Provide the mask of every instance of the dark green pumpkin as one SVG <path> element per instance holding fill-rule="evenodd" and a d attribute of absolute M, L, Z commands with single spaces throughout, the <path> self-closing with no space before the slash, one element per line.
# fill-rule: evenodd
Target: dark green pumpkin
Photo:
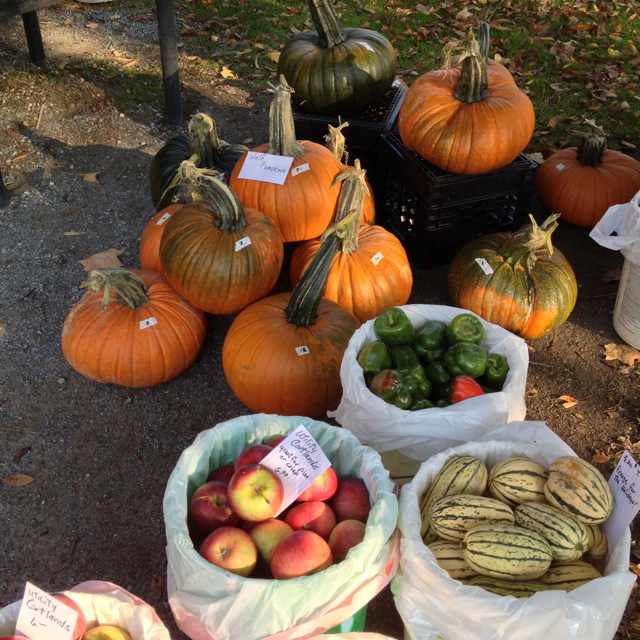
<path fill-rule="evenodd" d="M 179 184 L 175 184 L 177 172 L 183 160 L 191 160 L 199 168 L 206 168 L 218 171 L 226 181 L 238 159 L 249 149 L 245 146 L 237 143 L 229 143 L 219 139 L 214 121 L 207 114 L 197 113 L 191 119 L 188 126 L 188 133 L 181 133 L 171 138 L 160 148 L 151 161 L 150 170 L 150 186 L 152 199 L 155 209 L 159 211 L 174 202 L 184 202 L 184 196 Z"/>
<path fill-rule="evenodd" d="M 297 34 L 286 44 L 280 55 L 277 70 L 278 76 L 283 75 L 294 91 L 293 99 L 303 110 L 316 115 L 336 114 L 363 110 L 385 94 L 392 87 L 397 67 L 397 53 L 388 39 L 380 33 L 362 28 L 343 28 L 330 0 L 307 0 L 316 30 Z"/>

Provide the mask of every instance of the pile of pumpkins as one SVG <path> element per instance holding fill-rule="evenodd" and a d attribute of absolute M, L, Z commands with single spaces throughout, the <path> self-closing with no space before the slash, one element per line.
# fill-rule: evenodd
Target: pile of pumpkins
<path fill-rule="evenodd" d="M 383 34 L 363 28 L 343 28 L 330 0 L 307 1 L 315 29 L 294 35 L 281 52 L 270 113 L 268 141 L 254 149 L 219 139 L 215 124 L 206 114 L 195 114 L 186 133 L 170 138 L 151 161 L 150 192 L 157 212 L 147 225 L 140 242 L 141 270 L 111 269 L 92 272 L 83 286 L 90 290 L 72 309 L 63 325 L 63 355 L 76 370 L 91 380 L 143 388 L 175 378 L 194 361 L 206 339 L 206 314 L 235 316 L 223 343 L 222 364 L 230 388 L 245 405 L 258 412 L 320 417 L 336 407 L 341 396 L 340 363 L 349 339 L 361 323 L 374 318 L 385 309 L 407 303 L 414 281 L 407 255 L 399 239 L 376 223 L 374 195 L 358 162 L 346 165 L 341 129 L 330 127 L 327 145 L 296 139 L 292 103 L 313 114 L 340 114 L 364 109 L 390 90 L 397 71 L 397 53 Z M 477 41 L 472 35 L 464 44 L 461 55 L 441 69 L 424 74 L 412 84 L 399 110 L 398 125 L 402 143 L 431 163 L 451 173 L 483 174 L 511 163 L 529 143 L 534 130 L 534 106 L 504 66 L 487 58 L 490 31 L 483 23 Z M 451 302 L 528 339 L 541 338 L 565 321 L 576 303 L 577 282 L 570 264 L 550 242 L 559 215 L 555 214 L 539 226 L 534 220 L 517 232 L 486 235 L 467 244 L 450 264 L 449 287 Z M 541 168 L 538 179 L 543 200 L 573 223 L 562 198 L 574 193 L 594 201 L 585 187 L 558 186 L 557 177 L 569 178 L 570 150 L 564 150 L 564 171 L 553 170 L 553 155 Z M 282 185 L 241 177 L 248 158 L 257 153 L 293 158 L 288 176 Z M 595 170 L 619 162 L 618 152 L 605 151 L 603 140 L 595 151 L 586 138 L 577 155 Z M 272 294 L 282 272 L 286 244 L 295 245 L 290 259 L 291 292 Z M 640 189 L 640 163 L 625 170 L 633 186 L 615 193 L 618 202 Z"/>

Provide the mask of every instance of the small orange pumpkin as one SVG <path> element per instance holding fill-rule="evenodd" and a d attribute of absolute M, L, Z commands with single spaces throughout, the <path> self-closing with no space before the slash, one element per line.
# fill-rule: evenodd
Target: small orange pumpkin
<path fill-rule="evenodd" d="M 162 272 L 162 266 L 159 253 L 160 249 L 160 242 L 165 229 L 166 224 L 173 214 L 183 206 L 182 203 L 175 203 L 169 205 L 158 212 L 150 219 L 146 226 L 140 239 L 139 249 L 140 263 L 142 269 Z"/>

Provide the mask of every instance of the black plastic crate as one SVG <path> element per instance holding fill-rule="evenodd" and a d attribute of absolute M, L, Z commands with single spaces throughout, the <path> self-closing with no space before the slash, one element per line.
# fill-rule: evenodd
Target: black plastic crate
<path fill-rule="evenodd" d="M 344 121 L 350 125 L 343 130 L 350 165 L 356 157 L 360 160 L 362 167 L 368 170 L 370 179 L 377 159 L 377 155 L 381 146 L 381 135 L 392 130 L 395 125 L 401 105 L 408 90 L 408 85 L 397 77 L 389 91 L 366 109 L 358 112 L 348 112 L 338 115 L 316 115 L 307 113 L 294 103 L 292 105 L 297 140 L 310 140 L 324 145 L 329 125 L 336 127 Z"/>
<path fill-rule="evenodd" d="M 411 261 L 424 268 L 450 262 L 456 251 L 473 238 L 490 233 L 516 230 L 528 221 L 528 206 L 535 187 L 536 164 L 521 153 L 512 163 L 502 168 L 483 175 L 470 176 L 447 173 L 430 164 L 404 146 L 397 132 L 383 133 L 374 188 L 376 200 L 376 222 L 394 233 L 402 242 Z"/>

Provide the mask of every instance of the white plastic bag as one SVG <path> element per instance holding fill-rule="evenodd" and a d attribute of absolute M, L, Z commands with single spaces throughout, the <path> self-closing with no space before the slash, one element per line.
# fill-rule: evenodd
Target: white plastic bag
<path fill-rule="evenodd" d="M 394 574 L 399 560 L 399 538 L 396 528 L 398 505 L 395 487 L 377 452 L 363 445 L 348 431 L 307 418 L 258 414 L 231 419 L 201 433 L 182 454 L 168 481 L 164 499 L 164 515 L 167 539 L 169 602 L 178 625 L 192 640 L 239 640 L 310 638 L 332 628 L 353 616 L 384 588 Z M 191 543 L 186 522 L 188 498 L 214 468 L 233 462 L 242 450 L 268 436 L 288 432 L 303 424 L 314 437 L 331 462 L 339 477 L 353 475 L 361 477 L 367 486 L 373 503 L 363 542 L 352 550 L 344 561 L 314 575 L 288 580 L 278 580 L 243 578 L 222 570 L 202 558 Z"/>
<path fill-rule="evenodd" d="M 561 455 L 576 454 L 543 423 L 524 423 L 521 432 L 514 432 L 509 424 L 485 435 L 486 441 L 471 442 L 443 452 L 424 462 L 412 482 L 404 486 L 400 498 L 399 528 L 402 536 L 400 566 L 391 586 L 398 610 L 411 640 L 442 639 L 450 640 L 610 640 L 615 634 L 636 578 L 629 570 L 630 535 L 628 531 L 612 552 L 603 576 L 570 592 L 560 591 L 539 592 L 528 598 L 500 597 L 475 586 L 467 586 L 451 578 L 438 565 L 433 554 L 420 538 L 421 518 L 418 503 L 419 497 L 446 460 L 457 454 L 469 454 L 482 459 L 490 466 L 512 455 L 524 455 L 546 465 Z M 525 433 L 529 436 L 521 442 L 501 440 L 505 433 Z"/>
<path fill-rule="evenodd" d="M 486 349 L 506 356 L 510 366 L 509 375 L 502 391 L 475 397 L 445 408 L 432 408 L 416 411 L 402 410 L 374 395 L 366 386 L 362 370 L 357 361 L 357 355 L 364 346 L 376 339 L 372 319 L 362 325 L 353 335 L 344 354 L 340 372 L 343 389 L 341 401 L 336 410 L 327 414 L 353 433 L 362 442 L 381 452 L 398 450 L 409 458 L 422 461 L 444 449 L 477 439 L 489 429 L 510 422 L 523 420 L 526 414 L 525 393 L 529 356 L 525 341 L 499 326 L 480 319 L 486 331 L 481 345 Z M 450 322 L 457 314 L 470 312 L 463 309 L 439 305 L 407 305 L 402 307 L 417 329 L 428 319 Z"/>
<path fill-rule="evenodd" d="M 87 630 L 101 624 L 112 624 L 120 627 L 129 633 L 133 640 L 170 640 L 170 634 L 152 607 L 124 589 L 110 582 L 93 580 L 84 582 L 63 593 L 71 598 L 80 606 L 87 620 Z M 22 599 L 0 610 L 0 636 L 13 634 L 22 603 Z"/>
<path fill-rule="evenodd" d="M 625 258 L 640 265 L 640 191 L 627 203 L 611 206 L 588 235 L 600 245 L 610 249 L 621 251 Z"/>

